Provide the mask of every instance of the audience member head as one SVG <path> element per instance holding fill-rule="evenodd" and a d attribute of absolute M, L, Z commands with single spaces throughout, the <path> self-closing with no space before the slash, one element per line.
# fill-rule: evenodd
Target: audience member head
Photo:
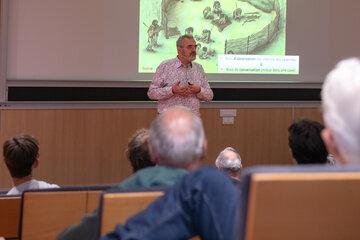
<path fill-rule="evenodd" d="M 234 148 L 230 147 L 226 147 L 223 151 L 221 151 L 217 158 L 215 162 L 216 167 L 220 170 L 225 172 L 231 177 L 237 180 L 240 180 L 240 176 L 242 167 L 242 162 L 241 158 L 239 154 Z"/>
<path fill-rule="evenodd" d="M 129 140 L 128 145 L 126 152 L 126 155 L 132 167 L 134 173 L 139 170 L 143 168 L 149 167 L 155 165 L 155 163 L 151 161 L 149 152 L 148 148 L 149 130 L 147 129 L 142 128 L 142 129 L 137 130 Z"/>
<path fill-rule="evenodd" d="M 326 127 L 322 133 L 323 139 L 328 149 L 329 153 L 333 154 L 336 159 L 343 163 L 360 163 L 360 60 L 356 58 L 351 58 L 339 62 L 336 66 L 327 76 L 324 82 L 321 94 L 322 96 L 322 101 L 323 115 L 325 126 Z"/>
<path fill-rule="evenodd" d="M 325 128 L 322 124 L 318 122 L 306 119 L 302 119 L 292 123 L 288 129 L 289 136 L 288 137 L 288 141 L 292 156 L 295 161 L 299 164 L 324 164 L 328 162 L 327 159 L 328 153 L 321 137 L 321 131 Z"/>
<path fill-rule="evenodd" d="M 39 152 L 38 141 L 34 138 L 28 135 L 18 135 L 6 141 L 3 145 L 3 154 L 4 160 L 8 169 L 10 173 L 13 178 L 23 178 L 32 175 L 32 169 L 37 166 L 38 162 Z"/>
<path fill-rule="evenodd" d="M 152 160 L 160 165 L 185 168 L 190 170 L 198 167 L 199 161 L 204 157 L 206 146 L 206 141 L 202 123 L 199 117 L 195 115 L 187 108 L 179 106 L 176 106 L 158 115 L 151 125 L 150 130 L 149 142 L 150 148 L 150 153 Z"/>

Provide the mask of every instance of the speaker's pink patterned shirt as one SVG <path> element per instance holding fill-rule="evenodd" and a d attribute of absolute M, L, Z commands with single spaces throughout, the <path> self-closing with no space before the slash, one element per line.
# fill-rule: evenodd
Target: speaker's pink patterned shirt
<path fill-rule="evenodd" d="M 183 65 L 177 57 L 163 62 L 159 65 L 154 76 L 147 93 L 150 99 L 158 101 L 158 113 L 160 113 L 171 107 L 179 105 L 187 107 L 195 114 L 199 116 L 200 101 L 211 101 L 213 97 L 213 93 L 207 80 L 203 69 L 201 65 L 194 62 L 187 67 Z M 197 84 L 201 87 L 201 91 L 197 94 L 185 97 L 183 96 L 173 94 L 172 89 L 173 84 L 174 86 L 178 82 L 180 82 L 180 86 L 185 86 L 189 83 L 193 84 Z"/>

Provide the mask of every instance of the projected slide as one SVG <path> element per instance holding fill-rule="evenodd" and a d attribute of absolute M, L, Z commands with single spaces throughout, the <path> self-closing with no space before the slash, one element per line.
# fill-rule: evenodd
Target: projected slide
<path fill-rule="evenodd" d="M 196 62 L 202 64 L 206 73 L 280 74 L 299 74 L 299 58 L 295 56 L 285 56 L 286 51 L 286 0 L 167 0 L 140 0 L 139 51 L 139 73 L 152 73 L 163 60 L 172 58 L 176 56 L 176 41 L 179 36 L 185 34 L 193 35 L 198 45 Z"/>

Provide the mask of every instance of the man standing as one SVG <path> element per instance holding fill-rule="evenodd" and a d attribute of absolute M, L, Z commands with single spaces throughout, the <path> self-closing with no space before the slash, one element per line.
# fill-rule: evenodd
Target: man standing
<path fill-rule="evenodd" d="M 158 101 L 158 113 L 162 113 L 168 108 L 178 105 L 181 105 L 187 107 L 195 114 L 199 116 L 200 101 L 211 101 L 213 97 L 213 93 L 205 76 L 204 70 L 201 65 L 193 62 L 196 57 L 196 43 L 192 35 L 183 35 L 176 41 L 178 55 L 176 58 L 164 61 L 159 65 L 148 90 L 148 95 L 150 99 Z"/>

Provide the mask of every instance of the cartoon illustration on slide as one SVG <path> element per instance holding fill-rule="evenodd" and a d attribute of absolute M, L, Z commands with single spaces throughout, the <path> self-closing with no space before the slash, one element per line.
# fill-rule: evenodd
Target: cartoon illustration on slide
<path fill-rule="evenodd" d="M 285 55 L 286 0 L 140 0 L 139 48 L 139 72 L 155 72 L 156 68 L 163 60 L 175 57 L 176 53 L 175 43 L 178 37 L 183 34 L 191 34 L 201 46 L 197 48 L 198 56 L 197 61 L 201 63 L 206 73 L 218 73 L 218 54 L 253 55 Z"/>
<path fill-rule="evenodd" d="M 149 26 L 147 31 L 148 35 L 148 44 L 146 48 L 146 50 L 150 51 L 154 51 L 155 46 L 156 47 L 160 47 L 159 43 L 158 45 L 158 40 L 159 32 L 160 32 L 162 28 L 158 25 L 158 21 L 157 20 L 153 20 L 151 26 Z"/>

